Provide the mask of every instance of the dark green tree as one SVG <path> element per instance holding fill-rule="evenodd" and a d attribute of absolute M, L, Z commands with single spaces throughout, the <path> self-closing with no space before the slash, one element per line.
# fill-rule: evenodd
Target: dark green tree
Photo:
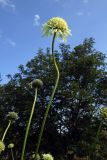
<path fill-rule="evenodd" d="M 94 49 L 94 42 L 93 38 L 88 38 L 90 39 L 85 39 L 83 43 L 77 46 L 71 51 L 70 45 L 60 44 L 58 51 L 55 51 L 55 53 L 59 68 L 60 72 L 60 80 L 58 88 L 56 93 L 54 99 L 48 118 L 43 136 L 41 148 L 40 148 L 42 152 L 50 152 L 54 155 L 55 159 L 66 159 L 68 155 L 71 157 L 74 155 L 81 157 L 87 156 L 92 148 L 92 144 L 95 138 L 101 119 L 99 115 L 99 107 L 107 105 L 107 76 L 105 59 L 105 55 L 101 52 Z M 39 49 L 35 57 L 28 62 L 26 66 L 20 65 L 19 68 L 19 72 L 12 76 L 8 74 L 9 82 L 1 86 L 0 87 L 0 109 L 1 113 L 0 120 L 3 123 L 0 123 L 0 136 L 3 129 L 6 124 L 6 120 L 2 117 L 9 111 L 15 110 L 19 115 L 20 118 L 16 124 L 12 126 L 8 134 L 6 143 L 14 142 L 16 146 L 15 151 L 17 159 L 20 157 L 20 153 L 24 136 L 26 123 L 28 119 L 34 96 L 33 90 L 29 88 L 29 83 L 36 78 L 40 78 L 44 84 L 43 88 L 39 90 L 38 97 L 32 124 L 30 131 L 28 142 L 28 146 L 26 151 L 29 157 L 34 150 L 44 113 L 51 94 L 54 82 L 55 73 L 51 56 L 49 47 L 46 51 Z M 107 133 L 107 125 L 104 121 L 102 128 L 99 144 L 101 148 L 97 151 L 94 147 L 94 159 L 100 152 L 100 159 L 107 158 L 105 152 L 107 145 L 104 144 L 104 140 L 105 138 L 103 132 Z"/>

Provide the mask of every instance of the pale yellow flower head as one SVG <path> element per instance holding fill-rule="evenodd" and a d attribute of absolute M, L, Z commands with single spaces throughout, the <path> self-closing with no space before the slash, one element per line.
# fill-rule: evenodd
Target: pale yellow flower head
<path fill-rule="evenodd" d="M 71 31 L 68 26 L 67 22 L 62 18 L 58 17 L 54 17 L 50 19 L 49 18 L 48 22 L 43 25 L 43 35 L 47 36 L 52 35 L 55 33 L 56 33 L 56 37 L 58 37 L 58 36 L 64 40 L 65 42 L 66 40 L 66 39 L 70 34 L 71 36 Z"/>
<path fill-rule="evenodd" d="M 5 145 L 0 139 L 0 153 L 5 150 Z"/>
<path fill-rule="evenodd" d="M 54 160 L 53 156 L 50 154 L 42 154 L 43 158 L 43 160 Z"/>
<path fill-rule="evenodd" d="M 107 119 L 107 107 L 104 107 L 100 109 L 100 112 L 102 116 L 106 119 Z"/>

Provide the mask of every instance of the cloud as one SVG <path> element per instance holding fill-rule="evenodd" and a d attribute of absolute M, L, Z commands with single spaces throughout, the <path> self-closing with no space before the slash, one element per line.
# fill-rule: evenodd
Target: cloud
<path fill-rule="evenodd" d="M 7 38 L 6 40 L 7 44 L 12 45 L 10 46 L 15 47 L 16 45 L 15 41 L 11 40 L 13 39 Z"/>
<path fill-rule="evenodd" d="M 83 16 L 85 14 L 82 12 L 77 12 L 76 15 L 79 16 Z"/>
<path fill-rule="evenodd" d="M 93 14 L 89 11 L 83 12 L 79 11 L 81 12 L 77 12 L 75 13 L 77 17 L 78 15 L 79 17 L 82 16 L 88 16 L 88 17 L 92 15 Z"/>
<path fill-rule="evenodd" d="M 39 26 L 40 24 L 40 16 L 37 14 L 35 14 L 34 17 L 34 26 Z"/>
<path fill-rule="evenodd" d="M 13 47 L 17 46 L 16 45 L 16 42 L 12 40 L 12 39 L 4 35 L 3 31 L 0 29 L 0 41 L 1 41 L 3 45 L 9 45 Z"/>
<path fill-rule="evenodd" d="M 72 0 L 55 0 L 53 1 L 61 6 L 59 7 L 65 8 L 63 9 L 67 9 L 70 8 L 71 10 L 71 6 L 72 2 L 71 4 Z"/>
<path fill-rule="evenodd" d="M 0 6 L 6 8 L 4 7 L 8 7 L 11 8 L 14 12 L 15 8 L 15 5 L 13 4 L 11 0 L 0 0 Z"/>
<path fill-rule="evenodd" d="M 83 3 L 88 3 L 90 1 L 88 0 L 83 0 Z"/>

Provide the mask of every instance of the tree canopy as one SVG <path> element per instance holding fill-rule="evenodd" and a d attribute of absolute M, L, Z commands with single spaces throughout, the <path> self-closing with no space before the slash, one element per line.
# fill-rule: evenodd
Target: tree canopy
<path fill-rule="evenodd" d="M 94 48 L 94 38 L 84 39 L 83 43 L 77 46 L 71 51 L 70 45 L 60 44 L 59 46 L 59 50 L 55 52 L 56 59 L 59 67 L 60 73 L 60 80 L 57 91 L 54 98 L 53 103 L 51 107 L 45 129 L 41 146 L 40 151 L 51 152 L 56 160 L 70 158 L 75 154 L 79 157 L 86 157 L 93 149 L 94 156 L 97 160 L 107 159 L 107 155 L 106 151 L 107 147 L 107 123 L 103 120 L 103 125 L 101 130 L 100 137 L 95 148 L 92 148 L 92 145 L 95 139 L 98 128 L 100 123 L 102 119 L 99 113 L 99 109 L 103 106 L 107 106 L 107 72 L 106 67 L 105 56 L 102 52 L 98 51 Z M 53 65 L 50 48 L 47 48 L 46 51 L 39 49 L 38 52 L 33 59 L 29 60 L 26 65 L 18 65 L 19 72 L 13 75 L 8 75 L 9 81 L 7 84 L 0 85 L 0 137 L 6 125 L 6 120 L 5 115 L 10 111 L 14 111 L 18 112 L 19 118 L 17 122 L 12 127 L 9 131 L 8 135 L 6 138 L 6 142 L 7 146 L 12 141 L 15 145 L 15 150 L 14 152 L 16 157 L 19 157 L 21 149 L 25 131 L 26 123 L 28 119 L 34 96 L 34 91 L 29 87 L 29 83 L 36 78 L 40 78 L 44 83 L 43 88 L 39 90 L 38 95 L 37 102 L 30 132 L 28 142 L 27 150 L 28 158 L 35 150 L 35 145 L 36 145 L 41 123 L 54 85 L 55 77 L 55 71 Z M 4 152 L 4 156 L 7 153 L 9 152 Z"/>

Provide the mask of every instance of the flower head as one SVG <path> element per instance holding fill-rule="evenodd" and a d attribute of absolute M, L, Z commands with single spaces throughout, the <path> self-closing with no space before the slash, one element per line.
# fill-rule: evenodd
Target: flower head
<path fill-rule="evenodd" d="M 14 144 L 12 143 L 11 142 L 8 146 L 9 149 L 14 148 Z"/>
<path fill-rule="evenodd" d="M 50 19 L 49 18 L 48 22 L 43 25 L 43 35 L 49 36 L 50 35 L 54 35 L 52 34 L 56 33 L 56 37 L 58 37 L 58 36 L 64 40 L 65 42 L 68 35 L 69 36 L 71 34 L 71 30 L 69 28 L 67 22 L 62 18 L 58 17 L 54 17 Z"/>
<path fill-rule="evenodd" d="M 54 160 L 53 156 L 50 154 L 42 154 L 43 158 L 43 160 Z"/>
<path fill-rule="evenodd" d="M 15 112 L 8 112 L 7 116 L 9 119 L 10 120 L 14 121 L 18 119 L 18 114 Z"/>
<path fill-rule="evenodd" d="M 40 79 L 36 79 L 32 81 L 31 84 L 31 88 L 41 88 L 43 85 L 43 83 Z"/>
<path fill-rule="evenodd" d="M 0 139 L 0 153 L 5 150 L 5 145 Z"/>
<path fill-rule="evenodd" d="M 107 107 L 104 107 L 100 109 L 100 112 L 102 116 L 106 119 L 107 119 Z"/>

